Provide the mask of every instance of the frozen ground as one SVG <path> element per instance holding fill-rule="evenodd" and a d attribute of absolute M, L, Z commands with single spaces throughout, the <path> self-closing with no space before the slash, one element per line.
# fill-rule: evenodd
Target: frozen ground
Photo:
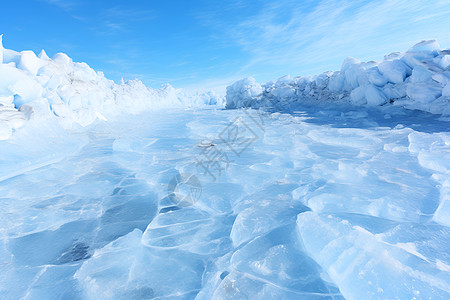
<path fill-rule="evenodd" d="M 310 106 L 298 105 L 292 114 L 265 114 L 250 110 L 172 109 L 165 113 L 147 112 L 119 121 L 97 121 L 81 130 L 65 131 L 50 121 L 40 123 L 47 136 L 36 134 L 37 126 L 25 125 L 8 140 L 0 141 L 0 299 L 210 299 L 448 299 L 450 295 L 450 206 L 449 199 L 450 139 L 448 119 L 422 112 L 386 107 L 368 109 L 342 105 Z M 176 185 L 179 181 L 189 177 L 199 181 Z"/>

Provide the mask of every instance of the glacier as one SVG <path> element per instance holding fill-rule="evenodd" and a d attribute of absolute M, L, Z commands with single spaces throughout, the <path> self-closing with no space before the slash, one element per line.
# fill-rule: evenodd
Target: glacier
<path fill-rule="evenodd" d="M 226 98 L 214 93 L 190 93 L 168 86 L 153 90 L 136 80 L 116 84 L 83 63 L 75 63 L 66 54 L 57 54 L 51 59 L 43 52 L 37 56 L 33 52 L 1 49 L 0 80 L 0 299 L 386 299 L 448 299 L 450 295 L 450 214 L 449 51 L 440 49 L 436 41 L 425 41 L 405 52 L 388 55 L 383 62 L 362 63 L 354 59 L 346 59 L 340 71 L 311 77 L 283 78 L 261 85 L 249 77 L 228 86 Z"/>

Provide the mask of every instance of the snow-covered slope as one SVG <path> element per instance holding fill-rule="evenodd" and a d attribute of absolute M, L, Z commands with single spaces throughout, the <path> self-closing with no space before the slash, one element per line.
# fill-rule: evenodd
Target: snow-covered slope
<path fill-rule="evenodd" d="M 221 98 L 213 92 L 201 94 L 188 94 L 169 85 L 165 85 L 159 89 L 154 89 L 147 87 L 139 80 L 132 80 L 119 85 L 106 78 L 102 72 L 96 72 L 85 63 L 76 63 L 64 53 L 58 53 L 51 60 L 43 50 L 37 57 L 33 51 L 18 52 L 3 48 L 0 35 L 0 140 L 9 138 L 14 130 L 22 125 L 30 118 L 46 119 L 55 118 L 65 127 L 72 127 L 75 123 L 84 126 L 90 124 L 97 119 L 107 119 L 125 113 L 138 113 L 148 109 L 154 109 L 162 107 L 197 106 L 220 103 Z"/>
<path fill-rule="evenodd" d="M 353 58 L 347 58 L 343 63 L 340 71 L 323 73 L 317 76 L 291 78 L 287 76 L 260 86 L 253 78 L 246 78 L 236 82 L 227 88 L 226 103 L 227 108 L 252 107 L 271 107 L 277 110 L 286 111 L 295 108 L 295 104 L 308 103 L 319 101 L 345 101 L 357 105 L 377 106 L 389 103 L 411 109 L 421 110 L 435 114 L 450 114 L 450 50 L 441 50 L 439 44 L 434 40 L 420 42 L 404 53 L 395 52 L 386 56 L 382 62 L 361 62 Z"/>

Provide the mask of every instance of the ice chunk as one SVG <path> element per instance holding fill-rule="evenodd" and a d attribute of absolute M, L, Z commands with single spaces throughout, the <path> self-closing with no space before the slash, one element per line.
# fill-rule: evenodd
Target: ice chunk
<path fill-rule="evenodd" d="M 64 67 L 68 68 L 72 61 L 67 55 L 68 54 L 62 53 L 58 53 L 53 56 L 52 60 L 58 64 L 62 65 Z"/>
<path fill-rule="evenodd" d="M 430 106 L 429 111 L 433 114 L 441 114 L 445 116 L 450 115 L 450 97 L 441 96 L 430 104 Z"/>
<path fill-rule="evenodd" d="M 435 73 L 431 76 L 432 80 L 433 80 L 439 83 L 444 87 L 446 84 L 450 82 L 450 71 L 444 71 L 446 72 L 439 73 Z"/>
<path fill-rule="evenodd" d="M 369 85 L 360 86 L 352 91 L 350 96 L 353 104 L 358 105 L 362 105 L 366 103 L 371 106 L 377 106 L 386 103 L 388 99 L 381 89 L 376 87 L 371 84 L 367 84 Z"/>
<path fill-rule="evenodd" d="M 381 105 L 387 102 L 387 100 L 388 100 L 386 96 L 380 88 L 378 88 L 371 84 L 370 84 L 366 86 L 365 95 L 366 101 L 367 99 L 367 104 L 371 106 L 376 106 Z"/>
<path fill-rule="evenodd" d="M 422 64 L 426 61 L 431 61 L 434 57 L 438 55 L 438 50 L 440 50 L 439 44 L 434 40 L 429 40 L 427 41 L 423 41 L 415 45 L 408 50 L 405 54 L 402 59 L 406 64 L 412 68 Z"/>
<path fill-rule="evenodd" d="M 20 54 L 19 52 L 8 49 L 3 49 L 3 63 L 12 65 L 14 67 L 17 65 L 20 59 Z"/>
<path fill-rule="evenodd" d="M 289 86 L 280 86 L 282 87 L 278 87 L 272 90 L 271 92 L 275 97 L 284 98 L 289 98 L 295 96 L 295 89 Z"/>
<path fill-rule="evenodd" d="M 290 76 L 291 75 L 286 75 L 281 77 L 276 81 L 276 85 L 283 85 L 287 83 L 292 82 L 292 80 Z"/>
<path fill-rule="evenodd" d="M 378 68 L 383 75 L 392 83 L 401 83 L 405 80 L 408 70 L 408 68 L 402 61 L 398 60 L 392 60 L 390 61 L 385 61 L 381 62 L 378 66 Z"/>
<path fill-rule="evenodd" d="M 37 73 L 40 67 L 41 68 L 43 64 L 44 63 L 40 60 L 42 59 L 37 58 L 34 52 L 32 51 L 22 51 L 21 53 L 20 60 L 17 66 L 20 69 L 29 72 L 32 76 L 36 76 Z"/>
<path fill-rule="evenodd" d="M 256 82 L 254 78 L 248 77 L 236 82 L 232 85 L 227 88 L 227 93 L 226 100 L 227 98 L 226 108 L 235 108 L 251 106 L 257 101 L 259 100 L 262 92 L 262 87 Z"/>
<path fill-rule="evenodd" d="M 372 68 L 368 70 L 369 78 L 370 83 L 374 84 L 374 85 L 382 87 L 382 86 L 386 85 L 386 84 L 388 80 L 379 72 L 378 68 Z"/>
<path fill-rule="evenodd" d="M 34 80 L 28 76 L 22 71 L 12 67 L 4 64 L 0 66 L 0 93 L 3 93 L 3 95 L 17 95 L 14 100 L 14 104 L 18 107 L 23 104 L 37 99 L 41 97 L 42 93 L 42 87 Z"/>
<path fill-rule="evenodd" d="M 420 66 L 417 66 L 413 69 L 411 79 L 411 83 L 425 82 L 430 81 L 433 75 L 433 73 L 423 66 L 422 65 L 418 65 Z"/>
<path fill-rule="evenodd" d="M 416 44 L 408 50 L 408 52 L 413 53 L 437 53 L 438 50 L 440 50 L 440 46 L 438 42 L 435 40 L 425 40 Z"/>
<path fill-rule="evenodd" d="M 351 57 L 347 57 L 343 62 L 341 66 L 341 72 L 344 72 L 351 68 L 355 65 L 359 65 L 361 63 L 358 59 Z"/>
<path fill-rule="evenodd" d="M 448 68 L 450 65 L 450 54 L 446 54 L 448 55 L 442 55 L 442 56 L 439 60 L 438 65 L 443 69 L 448 69 Z"/>
<path fill-rule="evenodd" d="M 350 57 L 346 59 L 345 59 L 342 65 L 341 69 L 341 73 L 345 74 L 345 81 L 347 85 L 347 89 L 354 89 L 361 85 L 365 83 L 365 80 L 360 77 L 365 75 L 361 69 L 361 62 L 354 58 Z"/>
<path fill-rule="evenodd" d="M 329 82 L 328 89 L 333 92 L 339 92 L 343 90 L 344 86 L 345 77 L 340 72 L 336 72 L 330 77 Z"/>
<path fill-rule="evenodd" d="M 428 103 L 433 101 L 442 95 L 442 87 L 437 83 L 431 81 L 424 83 L 408 83 L 406 88 L 407 96 L 411 99 L 418 102 L 424 103 Z"/>
<path fill-rule="evenodd" d="M 366 87 L 364 86 L 360 86 L 352 90 L 352 91 L 350 95 L 351 100 L 353 104 L 358 105 L 362 105 L 367 103 L 366 96 L 365 98 L 366 91 Z"/>
<path fill-rule="evenodd" d="M 407 94 L 406 89 L 406 85 L 405 83 L 399 84 L 394 85 L 390 83 L 388 83 L 383 87 L 383 91 L 386 96 L 391 100 L 396 99 L 400 99 L 406 97 Z"/>
<path fill-rule="evenodd" d="M 400 52 L 393 52 L 387 55 L 384 55 L 384 60 L 393 60 L 402 58 L 403 54 Z"/>

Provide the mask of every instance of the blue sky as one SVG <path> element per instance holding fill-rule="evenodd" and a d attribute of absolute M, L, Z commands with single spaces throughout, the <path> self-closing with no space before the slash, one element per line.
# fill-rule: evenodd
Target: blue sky
<path fill-rule="evenodd" d="M 107 77 L 116 81 L 137 78 L 153 88 L 165 83 L 188 89 L 222 88 L 236 80 L 250 75 L 262 83 L 288 74 L 292 76 L 317 74 L 329 70 L 339 70 L 342 61 L 349 55 L 361 60 L 382 59 L 383 55 L 395 51 L 403 51 L 422 39 L 437 39 L 443 49 L 450 47 L 450 0 L 409 0 L 351 1 L 341 0 L 305 1 L 281 0 L 274 1 L 212 0 L 166 1 L 140 0 L 3 0 L 0 10 L 0 33 L 4 34 L 4 47 L 16 50 L 32 50 L 38 53 L 42 48 L 51 56 L 58 52 L 65 52 L 77 62 L 85 62 L 95 69 L 103 71 Z"/>

